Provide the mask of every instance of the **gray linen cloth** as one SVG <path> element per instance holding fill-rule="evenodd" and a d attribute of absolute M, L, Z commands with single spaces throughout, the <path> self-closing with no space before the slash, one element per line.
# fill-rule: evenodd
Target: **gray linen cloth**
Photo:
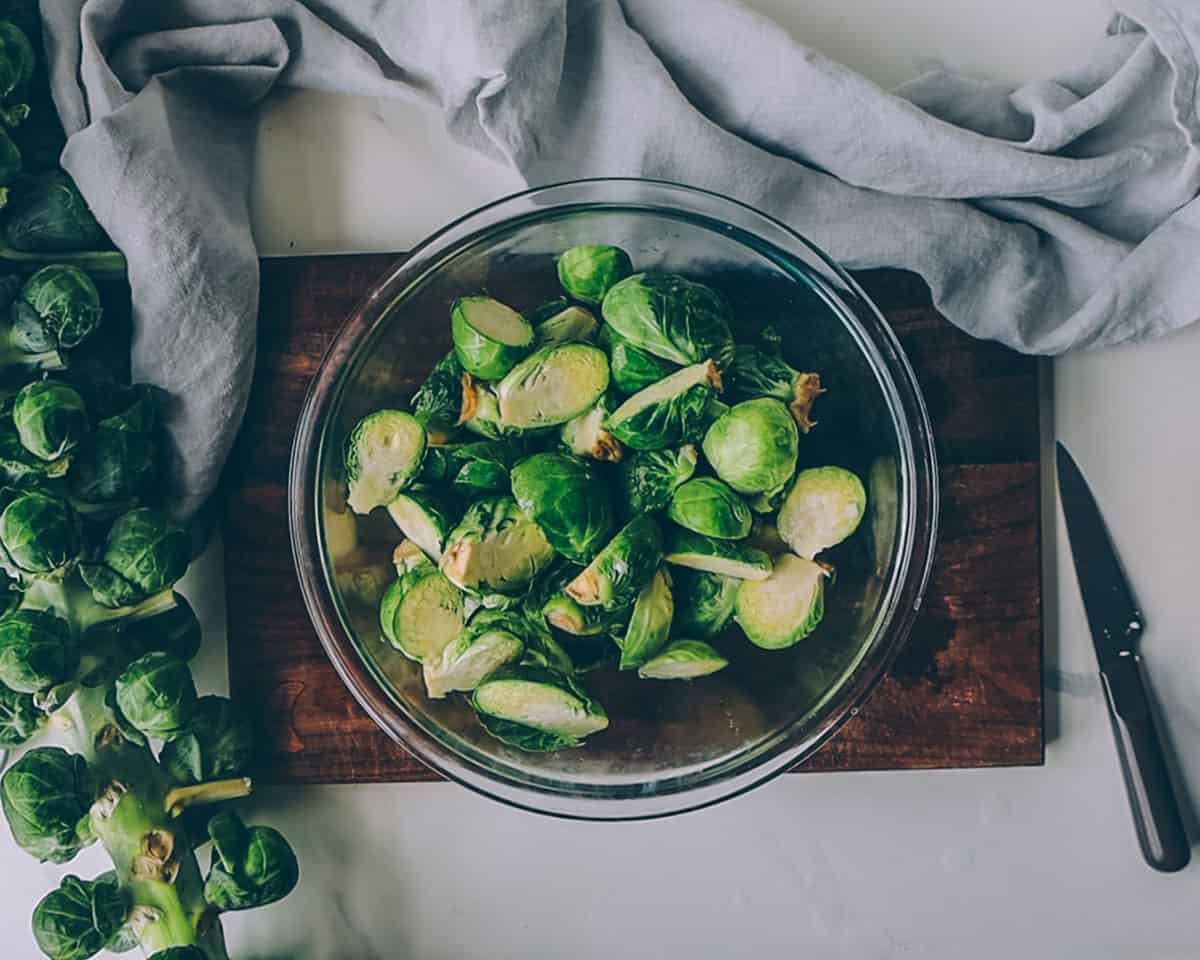
<path fill-rule="evenodd" d="M 255 131 L 254 105 L 278 84 L 384 97 L 414 97 L 438 105 L 455 139 L 515 167 L 530 184 L 592 176 L 636 175 L 686 182 L 731 195 L 783 219 L 851 268 L 888 266 L 912 269 L 927 279 L 939 308 L 964 331 L 1041 354 L 1153 336 L 1188 324 L 1200 311 L 1200 123 L 1197 100 L 1200 5 L 1192 0 L 1118 0 L 1119 13 L 1087 62 L 1015 88 L 937 71 L 890 93 L 806 47 L 768 19 L 731 0 L 115 0 L 41 0 L 55 99 L 70 137 L 62 161 L 129 262 L 136 324 L 135 373 L 168 387 L 180 402 L 170 424 L 180 457 L 178 512 L 192 513 L 211 492 L 241 419 L 253 366 L 258 285 L 247 200 Z"/>

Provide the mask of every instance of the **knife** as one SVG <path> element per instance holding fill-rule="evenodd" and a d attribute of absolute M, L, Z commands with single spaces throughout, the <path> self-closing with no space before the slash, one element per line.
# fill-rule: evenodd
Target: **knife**
<path fill-rule="evenodd" d="M 1076 574 L 1099 664 L 1100 674 L 1140 847 L 1147 863 L 1157 871 L 1172 872 L 1182 869 L 1190 860 L 1190 848 L 1155 724 L 1137 646 L 1146 624 L 1130 589 L 1092 493 L 1070 453 L 1061 443 L 1057 444 L 1058 483 Z"/>

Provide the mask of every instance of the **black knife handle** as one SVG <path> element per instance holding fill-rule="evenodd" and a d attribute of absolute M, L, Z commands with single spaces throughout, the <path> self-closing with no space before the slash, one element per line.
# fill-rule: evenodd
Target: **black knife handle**
<path fill-rule="evenodd" d="M 1151 710 L 1150 702 L 1140 667 L 1140 658 L 1135 655 L 1123 655 L 1105 665 L 1101 675 L 1138 839 L 1146 862 L 1157 871 L 1170 872 L 1181 870 L 1190 860 L 1190 847 Z"/>

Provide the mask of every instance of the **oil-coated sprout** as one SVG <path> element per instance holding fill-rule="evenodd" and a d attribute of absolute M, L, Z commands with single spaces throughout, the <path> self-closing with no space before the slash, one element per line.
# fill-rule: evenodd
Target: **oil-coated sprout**
<path fill-rule="evenodd" d="M 566 593 L 583 606 L 598 606 L 611 613 L 631 605 L 644 586 L 649 582 L 658 568 L 663 556 L 661 531 L 654 519 L 646 515 L 640 515 L 624 526 L 580 574 L 567 585 Z"/>
<path fill-rule="evenodd" d="M 472 703 L 488 731 L 503 741 L 527 750 L 543 751 L 580 746 L 584 738 L 608 727 L 608 717 L 602 706 L 592 700 L 574 678 L 546 668 L 529 666 L 509 666 L 497 670 L 477 685 L 472 695 Z"/>
<path fill-rule="evenodd" d="M 569 455 L 548 452 L 535 454 L 519 463 L 512 471 L 512 486 L 514 497 L 526 515 L 532 518 L 556 552 L 576 563 L 587 564 L 611 536 L 615 526 L 614 513 L 608 488 L 588 463 Z"/>

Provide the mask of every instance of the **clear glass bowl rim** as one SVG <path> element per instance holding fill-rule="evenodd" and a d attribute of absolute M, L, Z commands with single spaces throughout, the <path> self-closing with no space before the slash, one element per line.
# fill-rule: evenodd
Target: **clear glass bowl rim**
<path fill-rule="evenodd" d="M 711 191 L 666 181 L 633 178 L 595 178 L 551 184 L 514 193 L 463 215 L 415 246 L 366 294 L 336 332 L 309 387 L 295 433 L 289 470 L 288 511 L 293 557 L 305 605 L 322 646 L 343 683 L 380 729 L 436 773 L 493 799 L 525 810 L 566 818 L 592 820 L 650 819 L 690 811 L 739 795 L 805 759 L 827 742 L 871 694 L 905 644 L 921 605 L 932 567 L 939 511 L 937 460 L 928 413 L 915 374 L 888 323 L 856 281 L 813 243 L 787 225 L 750 206 Z M 905 538 L 900 547 L 905 571 L 883 603 L 891 607 L 886 625 L 843 686 L 837 706 L 808 735 L 798 736 L 799 721 L 773 737 L 774 748 L 754 754 L 754 763 L 694 785 L 616 799 L 543 790 L 534 785 L 503 777 L 447 748 L 404 715 L 373 674 L 339 617 L 322 557 L 320 532 L 320 468 L 325 429 L 360 345 L 388 315 L 404 291 L 428 272 L 432 262 L 467 244 L 481 232 L 492 232 L 511 219 L 527 220 L 532 212 L 551 214 L 571 206 L 681 211 L 714 220 L 722 207 L 744 233 L 758 234 L 753 224 L 774 234 L 762 243 L 792 261 L 816 257 L 856 299 L 858 309 L 847 308 L 882 361 L 882 369 L 905 415 L 896 423 L 898 445 L 909 454 L 908 499 L 897 506 L 906 512 Z M 882 371 L 874 358 L 868 358 L 877 375 Z"/>

